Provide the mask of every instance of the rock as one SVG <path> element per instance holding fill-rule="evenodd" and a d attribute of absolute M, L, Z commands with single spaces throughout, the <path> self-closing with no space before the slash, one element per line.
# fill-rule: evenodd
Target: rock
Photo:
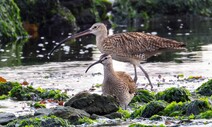
<path fill-rule="evenodd" d="M 60 106 L 58 107 L 57 107 L 53 109 L 51 114 L 49 115 L 54 115 L 58 117 L 60 117 L 64 119 L 69 119 L 67 120 L 73 124 L 76 124 L 80 118 L 86 117 L 90 117 L 90 115 L 86 112 L 82 110 L 76 109 L 68 106 L 66 107 Z"/>
<path fill-rule="evenodd" d="M 0 2 L 0 13 L 1 11 L 0 20 L 0 36 L 1 44 L 7 44 L 4 42 L 17 41 L 20 36 L 27 36 L 27 32 L 24 29 L 22 25 L 20 14 L 19 8 L 18 7 L 14 1 L 2 0 Z"/>
<path fill-rule="evenodd" d="M 192 114 L 194 115 L 198 115 L 200 113 L 208 110 L 212 108 L 211 107 L 209 103 L 207 102 L 209 101 L 203 100 L 195 100 L 191 102 L 190 103 L 185 105 L 183 108 L 183 113 L 188 116 Z"/>
<path fill-rule="evenodd" d="M 174 101 L 179 102 L 183 102 L 191 100 L 189 99 L 190 93 L 189 91 L 183 88 L 179 88 L 171 87 L 173 88 L 169 88 L 164 91 L 160 92 L 158 92 L 155 96 L 157 100 L 164 100 L 170 103 L 170 102 Z"/>
<path fill-rule="evenodd" d="M 103 115 L 106 117 L 110 119 L 122 118 L 123 117 L 121 113 L 117 112 L 114 112 L 109 114 Z"/>
<path fill-rule="evenodd" d="M 150 118 L 151 116 L 155 115 L 161 111 L 165 109 L 166 105 L 167 104 L 161 101 L 153 101 L 151 102 L 150 102 L 146 105 L 134 111 L 131 115 L 133 118 L 142 117 L 146 118 Z"/>
<path fill-rule="evenodd" d="M 34 114 L 34 116 L 41 116 L 46 115 L 47 116 L 51 114 L 53 110 L 54 109 L 50 108 L 52 109 L 40 108 L 36 110 Z"/>
<path fill-rule="evenodd" d="M 0 124 L 3 125 L 4 125 L 10 122 L 15 119 L 16 119 L 16 116 L 12 113 L 7 113 L 1 112 L 0 115 Z"/>
<path fill-rule="evenodd" d="M 96 94 L 91 94 L 87 93 L 83 92 L 85 93 L 81 93 L 72 98 L 67 102 L 66 101 L 65 106 L 70 106 L 79 109 L 81 109 L 89 113 L 89 114 L 93 114 L 102 115 L 109 114 L 113 112 L 115 112 L 119 109 L 119 105 L 117 101 L 114 97 L 110 96 L 103 96 Z"/>
<path fill-rule="evenodd" d="M 196 91 L 197 91 L 197 93 L 202 95 L 205 96 L 211 96 L 212 94 L 212 79 L 210 79 L 210 80 L 204 83 L 199 87 L 198 87 Z"/>
<path fill-rule="evenodd" d="M 41 117 L 32 118 L 22 119 L 18 119 L 11 122 L 7 124 L 7 127 L 66 127 L 70 126 L 68 122 L 66 122 L 68 121 L 61 118 L 59 118 L 55 116 L 43 116 Z"/>
<path fill-rule="evenodd" d="M 147 103 L 154 100 L 155 98 L 154 94 L 147 90 L 141 90 L 143 89 L 137 91 L 135 96 L 133 98 L 130 103 L 140 102 L 144 102 Z"/>

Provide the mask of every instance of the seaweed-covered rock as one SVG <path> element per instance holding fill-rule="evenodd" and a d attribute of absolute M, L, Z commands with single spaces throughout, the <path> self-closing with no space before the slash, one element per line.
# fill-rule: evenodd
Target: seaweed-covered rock
<path fill-rule="evenodd" d="M 154 115 L 165 109 L 166 105 L 166 103 L 162 101 L 153 101 L 151 102 L 150 102 L 144 106 L 134 111 L 131 115 L 133 118 L 142 117 L 149 118 Z"/>
<path fill-rule="evenodd" d="M 4 125 L 10 122 L 15 119 L 16 119 L 16 116 L 12 113 L 7 113 L 1 112 L 0 115 L 0 125 Z"/>
<path fill-rule="evenodd" d="M 6 82 L 4 83 L 0 82 L 0 96 L 4 94 L 4 95 L 8 95 L 9 91 L 12 90 L 13 87 L 17 86 L 21 86 L 19 83 L 15 82 Z"/>
<path fill-rule="evenodd" d="M 143 102 L 147 103 L 154 100 L 155 98 L 154 93 L 149 92 L 151 91 L 145 90 L 138 90 L 136 93 L 136 94 L 131 101 L 131 103 L 139 102 Z"/>
<path fill-rule="evenodd" d="M 103 96 L 96 94 L 91 94 L 84 92 L 82 93 L 80 93 L 65 103 L 65 106 L 70 106 L 75 108 L 84 110 L 90 114 L 95 114 L 102 115 L 109 114 L 113 112 L 116 112 L 119 108 L 118 100 L 111 96 Z"/>
<path fill-rule="evenodd" d="M 44 89 L 40 88 L 36 89 L 31 86 L 28 86 L 24 87 L 26 86 L 16 85 L 18 86 L 14 86 L 10 92 L 9 96 L 13 98 L 14 99 L 23 101 L 21 100 L 36 100 L 47 99 L 51 99 L 49 98 L 56 100 L 66 100 L 68 98 L 67 94 L 63 93 L 59 90 L 54 90 Z"/>
<path fill-rule="evenodd" d="M 67 106 L 68 107 L 59 106 L 53 109 L 51 114 L 49 115 L 54 115 L 58 117 L 60 117 L 64 119 L 66 119 L 73 124 L 77 124 L 79 119 L 85 117 L 90 117 L 90 115 L 86 112 L 83 110 L 77 109 Z"/>
<path fill-rule="evenodd" d="M 71 125 L 67 122 L 69 121 L 64 120 L 61 118 L 55 117 L 57 116 L 42 116 L 44 117 L 36 118 L 30 118 L 18 120 L 15 120 L 7 124 L 6 127 L 15 127 L 17 126 L 24 127 L 28 126 L 26 127 L 59 127 L 64 126 L 62 127 L 69 126 Z"/>
<path fill-rule="evenodd" d="M 17 86 L 13 87 L 13 88 L 10 92 L 10 96 L 17 99 L 18 100 L 22 100 L 20 101 L 25 100 L 34 100 L 32 99 L 38 95 L 34 94 L 37 93 L 35 89 L 33 87 L 29 86 L 25 87 L 20 86 Z"/>
<path fill-rule="evenodd" d="M 212 79 L 210 79 L 210 80 L 204 83 L 199 87 L 197 88 L 196 92 L 199 94 L 206 96 L 211 96 L 212 94 Z"/>
<path fill-rule="evenodd" d="M 14 1 L 15 0 L 1 0 L 0 3 L 1 6 L 0 7 L 0 40 L 16 40 L 21 36 L 26 36 L 27 34 L 27 33 L 23 28 L 18 6 L 16 4 Z M 1 43 L 5 43 L 7 41 L 1 41 Z"/>
<path fill-rule="evenodd" d="M 211 105 L 209 104 L 207 100 L 195 100 L 191 102 L 190 103 L 185 105 L 183 108 L 184 112 L 182 113 L 188 116 L 192 114 L 196 115 L 200 113 L 208 110 L 211 109 Z"/>
<path fill-rule="evenodd" d="M 189 101 L 190 92 L 184 88 L 179 88 L 171 87 L 173 88 L 169 88 L 164 91 L 160 92 L 158 92 L 155 96 L 157 100 L 164 100 L 170 103 L 170 102 L 174 101 L 178 102 L 182 102 Z"/>
<path fill-rule="evenodd" d="M 185 104 L 186 103 L 180 102 L 178 102 L 178 103 L 174 101 L 174 102 L 171 103 L 166 106 L 166 108 L 161 112 L 163 113 L 159 113 L 162 115 L 174 117 L 172 116 L 179 116 L 183 115 L 183 110 L 182 110 Z"/>
<path fill-rule="evenodd" d="M 192 115 L 196 115 L 200 114 L 200 113 L 211 109 L 211 106 L 207 100 L 193 100 L 195 101 L 187 102 L 183 102 L 185 103 L 179 102 L 180 103 L 174 102 L 170 103 L 162 112 L 162 115 L 174 117 L 172 116 L 184 116 L 182 115 L 188 116 L 194 114 Z"/>

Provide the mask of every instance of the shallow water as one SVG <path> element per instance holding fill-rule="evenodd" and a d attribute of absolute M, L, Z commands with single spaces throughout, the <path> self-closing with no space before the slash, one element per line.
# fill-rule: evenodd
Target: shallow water
<path fill-rule="evenodd" d="M 145 27 L 146 24 L 142 24 L 131 27 L 120 26 L 120 27 L 114 29 L 110 29 L 109 34 L 126 31 L 144 31 L 164 37 L 170 38 L 185 42 L 187 44 L 188 52 L 179 52 L 174 54 L 168 53 L 152 58 L 146 63 L 142 64 L 143 68 L 148 72 L 153 83 L 155 91 L 160 91 L 173 86 L 179 87 L 183 86 L 192 91 L 193 91 L 204 82 L 211 78 L 212 78 L 212 20 L 208 19 L 199 19 L 195 17 L 172 17 L 168 18 L 167 17 L 159 19 L 154 19 L 148 23 L 149 27 Z M 32 41 L 26 43 L 23 49 L 23 53 L 19 58 L 19 63 L 15 60 L 10 60 L 11 56 L 5 53 L 6 51 L 2 51 L 1 62 L 0 75 L 9 81 L 15 81 L 20 82 L 27 81 L 34 87 L 38 87 L 56 89 L 66 90 L 69 95 L 71 96 L 81 91 L 90 89 L 93 85 L 102 83 L 103 77 L 103 72 L 102 65 L 97 65 L 91 68 L 88 73 L 84 73 L 89 64 L 93 63 L 94 61 L 98 60 L 100 53 L 93 45 L 95 41 L 93 35 L 77 40 L 77 46 L 72 42 L 67 44 L 61 49 L 65 50 L 56 51 L 53 57 L 49 60 L 44 57 L 50 51 L 53 46 L 48 46 L 49 42 L 54 42 L 54 46 L 57 43 L 52 40 L 45 40 L 45 37 L 41 37 L 36 43 L 37 47 L 29 47 Z M 33 102 L 17 102 L 10 100 L 0 100 L 0 106 L 7 106 L 4 108 L 0 108 L 0 111 L 9 112 L 14 112 L 17 116 L 35 112 L 34 109 L 30 108 L 29 103 Z M 133 67 L 131 64 L 114 61 L 114 68 L 118 71 L 125 71 L 133 77 L 134 75 Z M 138 69 L 138 87 L 143 88 L 148 82 L 141 71 Z M 182 80 L 190 76 L 202 76 L 202 78 L 197 80 Z M 184 78 L 180 79 L 176 78 L 178 74 L 183 74 Z M 93 92 L 101 93 L 101 89 L 97 89 Z M 49 105 L 50 108 L 55 105 Z M 156 85 L 160 82 L 160 86 Z M 146 89 L 150 89 L 149 85 Z M 74 46 L 73 50 L 71 46 Z M 158 77 L 160 74 L 161 78 Z M 12 66 L 17 65 L 19 66 Z"/>

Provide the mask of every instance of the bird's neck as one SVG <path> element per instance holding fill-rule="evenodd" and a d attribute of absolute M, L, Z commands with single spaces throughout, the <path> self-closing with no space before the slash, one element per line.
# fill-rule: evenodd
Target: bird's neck
<path fill-rule="evenodd" d="M 107 34 L 107 30 L 105 30 L 103 31 L 97 35 L 96 36 L 96 42 L 97 48 L 101 51 L 99 52 L 103 52 L 103 47 L 102 47 L 105 37 L 106 39 L 108 35 Z"/>
<path fill-rule="evenodd" d="M 112 79 L 116 79 L 113 77 L 116 77 L 116 74 L 113 68 L 113 64 L 111 63 L 112 64 L 104 65 L 104 78 L 105 80 L 110 79 L 111 80 Z"/>

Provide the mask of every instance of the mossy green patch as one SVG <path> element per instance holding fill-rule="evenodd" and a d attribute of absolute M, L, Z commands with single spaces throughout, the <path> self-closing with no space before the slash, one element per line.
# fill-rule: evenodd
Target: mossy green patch
<path fill-rule="evenodd" d="M 202 95 L 205 96 L 211 96 L 212 94 L 212 79 L 209 80 L 201 85 L 201 86 L 196 89 L 196 91 L 197 93 Z"/>
<path fill-rule="evenodd" d="M 136 94 L 133 98 L 131 102 L 132 103 L 139 102 L 143 102 L 147 103 L 154 100 L 155 98 L 154 93 L 147 90 L 138 90 L 136 93 Z"/>
<path fill-rule="evenodd" d="M 164 91 L 160 92 L 158 92 L 155 96 L 157 100 L 164 100 L 170 103 L 170 102 L 174 101 L 179 102 L 183 102 L 191 100 L 189 98 L 190 94 L 191 95 L 189 91 L 184 88 L 179 88 L 171 87 L 173 88 L 169 88 Z"/>
<path fill-rule="evenodd" d="M 78 124 L 92 124 L 96 122 L 96 121 L 91 119 L 87 117 L 82 117 L 84 118 L 80 118 L 78 121 Z"/>
<path fill-rule="evenodd" d="M 6 127 L 12 127 L 16 126 L 23 127 L 51 127 L 56 126 L 54 127 L 59 126 L 69 126 L 71 125 L 67 122 L 69 121 L 64 120 L 61 118 L 54 116 L 43 116 L 39 118 L 32 118 L 20 120 L 15 120 L 7 124 Z"/>
<path fill-rule="evenodd" d="M 6 38 L 8 40 L 16 40 L 21 36 L 26 36 L 27 34 L 27 33 L 24 29 L 22 25 L 20 14 L 20 11 L 18 7 L 14 1 L 15 0 L 1 0 L 0 3 L 1 6 L 0 7 L 0 39 L 2 38 Z"/>
<path fill-rule="evenodd" d="M 3 100 L 8 98 L 8 96 L 6 95 L 1 95 L 0 98 L 0 100 Z"/>
<path fill-rule="evenodd" d="M 124 109 L 120 108 L 119 109 L 117 112 L 121 113 L 124 119 L 126 118 L 130 118 L 131 113 L 127 110 L 122 110 Z"/>
<path fill-rule="evenodd" d="M 34 105 L 33 103 L 33 107 L 36 108 L 46 108 L 46 105 L 44 104 L 42 104 L 38 102 L 37 101 Z"/>

